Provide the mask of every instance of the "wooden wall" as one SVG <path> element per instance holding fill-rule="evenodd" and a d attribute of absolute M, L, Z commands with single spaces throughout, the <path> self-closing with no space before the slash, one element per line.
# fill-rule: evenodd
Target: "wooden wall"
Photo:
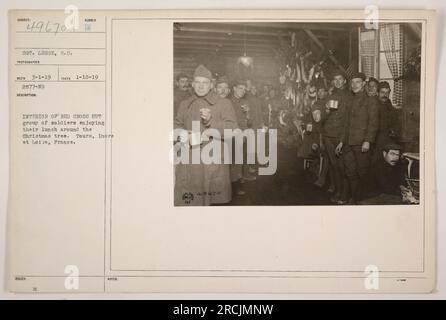
<path fill-rule="evenodd" d="M 237 65 L 237 57 L 204 57 L 188 55 L 176 55 L 174 58 L 174 74 L 175 76 L 180 73 L 185 73 L 192 76 L 195 68 L 200 64 L 204 64 L 206 66 L 214 73 L 221 75 L 226 75 L 231 80 L 235 80 L 238 78 L 246 78 L 248 76 L 255 82 L 274 84 L 278 84 L 279 72 L 279 67 L 274 58 L 262 57 L 254 58 L 254 67 L 251 73 L 249 69 L 244 70 Z"/>

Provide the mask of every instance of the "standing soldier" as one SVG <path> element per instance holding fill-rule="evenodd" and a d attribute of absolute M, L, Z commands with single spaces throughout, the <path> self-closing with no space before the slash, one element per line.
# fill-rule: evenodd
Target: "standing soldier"
<path fill-rule="evenodd" d="M 264 124 L 262 110 L 262 105 L 263 101 L 262 100 L 259 96 L 258 94 L 257 87 L 253 82 L 249 91 L 246 95 L 249 102 L 250 109 L 250 113 L 252 117 L 252 128 L 256 130 L 264 128 Z"/>
<path fill-rule="evenodd" d="M 378 94 L 378 90 L 379 82 L 376 78 L 372 77 L 370 77 L 367 82 L 366 87 L 366 91 L 369 97 L 370 96 L 375 96 L 375 98 Z"/>
<path fill-rule="evenodd" d="M 372 145 L 375 141 L 379 123 L 379 108 L 375 97 L 369 97 L 365 91 L 365 74 L 361 72 L 352 75 L 351 86 L 353 93 L 351 100 L 350 108 L 344 132 L 344 137 L 338 145 L 336 151 L 338 154 L 342 152 L 344 160 L 345 169 L 345 173 L 349 182 L 352 197 L 351 202 L 356 203 L 362 200 L 363 192 L 366 182 L 371 160 Z"/>
<path fill-rule="evenodd" d="M 311 133 L 304 138 L 307 139 L 311 135 L 311 150 L 319 156 L 318 177 L 314 184 L 315 185 L 321 188 L 325 186 L 329 167 L 329 165 L 323 141 L 323 137 L 322 116 L 326 111 L 327 98 L 328 92 L 322 81 L 317 84 L 317 101 L 314 102 L 311 108 L 311 113 L 305 116 L 304 120 L 306 124 L 306 132 Z M 334 192 L 330 189 L 335 189 L 330 186 L 329 188 L 330 192 Z M 334 180 L 329 182 L 334 186 Z"/>
<path fill-rule="evenodd" d="M 256 151 L 257 149 L 257 130 L 264 130 L 265 128 L 264 120 L 263 116 L 262 107 L 263 102 L 258 93 L 256 84 L 252 82 L 249 92 L 247 93 L 247 97 L 249 105 L 249 109 L 252 119 L 251 128 L 255 131 L 256 135 Z M 257 174 L 257 164 L 250 164 L 249 167 L 249 174 Z"/>
<path fill-rule="evenodd" d="M 394 108 L 389 98 L 391 90 L 388 82 L 384 81 L 379 83 L 378 90 L 378 94 L 379 116 L 380 120 L 379 123 L 379 127 L 377 135 L 373 158 L 373 163 L 375 163 L 382 158 L 382 151 L 385 145 L 390 144 L 395 144 L 398 142 L 397 140 L 400 134 L 400 126 L 398 118 L 398 110 Z"/>
<path fill-rule="evenodd" d="M 247 85 L 246 81 L 242 80 L 237 80 L 233 87 L 233 93 L 230 99 L 234 108 L 237 120 L 238 126 L 242 131 L 250 127 L 251 127 L 252 123 L 251 112 L 250 108 L 248 104 L 248 100 L 246 95 L 247 91 Z"/>
<path fill-rule="evenodd" d="M 335 187 L 335 193 L 330 201 L 340 204 L 345 204 L 348 196 L 348 182 L 345 176 L 344 164 L 342 155 L 336 152 L 336 147 L 343 139 L 345 127 L 348 115 L 350 92 L 346 86 L 347 81 L 345 75 L 340 71 L 334 73 L 332 83 L 334 87 L 332 94 L 328 97 L 326 107 L 322 113 L 323 133 L 323 139 L 330 166 L 329 169 L 331 172 L 330 176 L 333 177 L 333 183 Z"/>
<path fill-rule="evenodd" d="M 229 86 L 229 82 L 226 76 L 221 76 L 217 78 L 216 82 L 215 91 L 221 98 L 227 98 L 230 92 Z"/>
<path fill-rule="evenodd" d="M 234 129 L 237 127 L 235 115 L 230 100 L 219 97 L 212 89 L 211 81 L 212 75 L 210 71 L 202 65 L 199 65 L 194 72 L 192 86 L 194 93 L 191 97 L 181 102 L 175 122 L 175 128 L 185 129 L 189 132 L 192 130 L 192 121 L 200 122 L 200 134 L 206 129 L 214 129 L 218 130 L 223 140 L 223 129 Z M 231 186 L 229 164 L 224 164 L 223 159 L 223 154 L 224 142 L 222 141 L 222 158 L 220 164 L 204 164 L 201 159 L 199 164 L 176 164 L 175 181 L 175 205 L 206 205 L 226 203 L 231 201 Z M 189 159 L 193 158 L 192 157 L 193 148 L 200 148 L 201 151 L 209 141 L 193 144 L 189 149 Z M 195 140 L 190 137 L 189 141 Z"/>
<path fill-rule="evenodd" d="M 181 73 L 177 75 L 176 80 L 176 86 L 174 90 L 174 112 L 173 116 L 175 120 L 175 118 L 177 114 L 180 103 L 191 95 L 189 89 L 189 78 L 186 74 L 182 73 Z"/>
<path fill-rule="evenodd" d="M 252 127 L 252 121 L 251 112 L 248 100 L 246 97 L 247 85 L 246 81 L 242 80 L 239 80 L 234 83 L 232 95 L 230 99 L 236 116 L 237 124 L 238 128 L 242 131 Z M 245 138 L 243 140 L 243 150 L 236 150 L 237 146 L 234 138 L 233 143 L 233 156 L 238 152 L 243 154 L 243 164 L 237 164 L 233 161 L 231 165 L 231 179 L 234 184 L 234 190 L 236 195 L 245 195 L 245 191 L 241 189 L 241 184 L 247 181 L 251 181 L 256 180 L 256 176 L 249 176 L 249 167 L 246 162 L 247 156 L 247 142 Z"/>
<path fill-rule="evenodd" d="M 264 117 L 264 121 L 265 125 L 269 128 L 273 128 L 277 129 L 279 126 L 279 116 L 280 112 L 283 108 L 282 102 L 280 98 L 280 97 L 277 96 L 277 89 L 273 87 L 271 87 L 267 100 L 265 100 Z"/>

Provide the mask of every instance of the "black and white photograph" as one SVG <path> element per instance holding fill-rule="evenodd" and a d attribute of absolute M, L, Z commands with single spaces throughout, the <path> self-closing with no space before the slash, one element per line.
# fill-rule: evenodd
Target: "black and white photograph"
<path fill-rule="evenodd" d="M 251 295 L 256 298 L 346 294 L 356 295 L 437 294 L 437 271 L 443 270 L 439 255 L 441 242 L 439 214 L 441 197 L 437 183 L 442 183 L 440 150 L 442 109 L 443 66 L 436 56 L 443 33 L 440 10 L 412 10 L 400 5 L 398 10 L 370 5 L 353 8 L 272 9 L 158 10 L 86 10 L 70 6 L 63 10 L 9 10 L 8 46 L 2 49 L 8 57 L 7 107 L 9 153 L 5 287 L 8 295 L 77 294 L 119 295 L 162 294 L 211 297 Z M 178 304 L 168 313 L 174 317 L 197 315 L 213 317 L 220 309 L 190 309 L 188 304 Z M 233 317 L 245 315 L 243 306 L 230 309 Z"/>
<path fill-rule="evenodd" d="M 420 204 L 420 86 L 422 48 L 420 23 L 378 21 L 374 24 L 346 22 L 178 22 L 173 24 L 174 86 L 173 106 L 175 191 L 175 206 L 198 206 L 221 205 L 239 206 L 286 205 L 387 205 Z"/>

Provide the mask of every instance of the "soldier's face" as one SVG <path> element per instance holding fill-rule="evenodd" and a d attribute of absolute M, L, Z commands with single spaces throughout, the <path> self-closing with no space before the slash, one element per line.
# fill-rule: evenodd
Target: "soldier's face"
<path fill-rule="evenodd" d="M 394 166 L 399 162 L 400 158 L 400 151 L 398 150 L 389 150 L 388 152 L 384 151 L 383 150 L 383 155 L 385 160 L 389 165 Z"/>
<path fill-rule="evenodd" d="M 381 88 L 378 93 L 378 97 L 381 102 L 384 103 L 388 101 L 386 100 L 389 100 L 391 90 L 387 88 Z"/>
<path fill-rule="evenodd" d="M 365 81 L 362 80 L 362 78 L 355 78 L 351 80 L 351 87 L 353 92 L 356 93 L 360 92 L 364 88 L 365 84 Z"/>
<path fill-rule="evenodd" d="M 371 96 L 373 96 L 377 94 L 378 85 L 377 84 L 375 81 L 370 81 L 372 82 L 369 82 L 367 87 L 368 93 Z"/>
<path fill-rule="evenodd" d="M 188 82 L 188 78 L 180 78 L 178 81 L 178 88 L 181 90 L 185 91 L 187 90 Z"/>
<path fill-rule="evenodd" d="M 319 88 L 317 92 L 318 98 L 319 99 L 324 99 L 327 95 L 327 90 L 326 92 L 325 88 Z"/>
<path fill-rule="evenodd" d="M 256 95 L 257 93 L 257 88 L 255 86 L 251 86 L 251 90 L 250 91 L 252 95 Z"/>
<path fill-rule="evenodd" d="M 336 88 L 340 89 L 345 85 L 346 81 L 346 79 L 341 75 L 336 75 L 333 80 L 333 84 Z"/>
<path fill-rule="evenodd" d="M 321 111 L 319 110 L 314 110 L 312 113 L 314 121 L 318 123 L 319 121 L 320 123 L 321 117 Z"/>
<path fill-rule="evenodd" d="M 249 91 L 251 90 L 252 86 L 252 84 L 250 80 L 246 80 L 247 87 L 246 90 Z"/>
<path fill-rule="evenodd" d="M 229 88 L 227 83 L 220 83 L 216 85 L 216 91 L 219 96 L 223 98 L 226 98 L 228 96 L 229 92 Z"/>
<path fill-rule="evenodd" d="M 204 96 L 208 94 L 211 89 L 211 80 L 207 78 L 203 77 L 195 77 L 193 82 L 192 85 L 193 88 L 197 96 Z"/>
<path fill-rule="evenodd" d="M 308 87 L 308 95 L 311 99 L 315 99 L 317 95 L 317 90 L 315 86 L 312 86 Z"/>
<path fill-rule="evenodd" d="M 236 85 L 238 86 L 234 86 L 234 96 L 237 98 L 241 98 L 245 95 L 246 91 L 246 86 L 244 85 Z"/>

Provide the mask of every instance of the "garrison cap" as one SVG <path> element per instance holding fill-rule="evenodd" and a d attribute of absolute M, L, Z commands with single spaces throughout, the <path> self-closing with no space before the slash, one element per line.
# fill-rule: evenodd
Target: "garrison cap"
<path fill-rule="evenodd" d="M 216 83 L 216 84 L 225 83 L 229 85 L 229 81 L 227 77 L 223 75 L 223 76 L 218 77 Z"/>
<path fill-rule="evenodd" d="M 195 70 L 193 76 L 196 77 L 202 77 L 207 78 L 211 80 L 212 78 L 212 74 L 210 70 L 208 69 L 203 65 L 199 65 Z"/>
<path fill-rule="evenodd" d="M 360 78 L 364 81 L 366 80 L 366 75 L 362 72 L 356 72 L 352 75 L 351 79 Z"/>
<path fill-rule="evenodd" d="M 383 88 L 390 89 L 390 86 L 388 82 L 386 81 L 381 81 L 378 86 L 378 90 L 382 89 Z"/>
<path fill-rule="evenodd" d="M 403 150 L 402 146 L 399 145 L 395 143 L 390 143 L 386 144 L 383 148 L 383 151 L 389 152 L 387 151 L 391 150 L 399 150 L 401 152 Z"/>

